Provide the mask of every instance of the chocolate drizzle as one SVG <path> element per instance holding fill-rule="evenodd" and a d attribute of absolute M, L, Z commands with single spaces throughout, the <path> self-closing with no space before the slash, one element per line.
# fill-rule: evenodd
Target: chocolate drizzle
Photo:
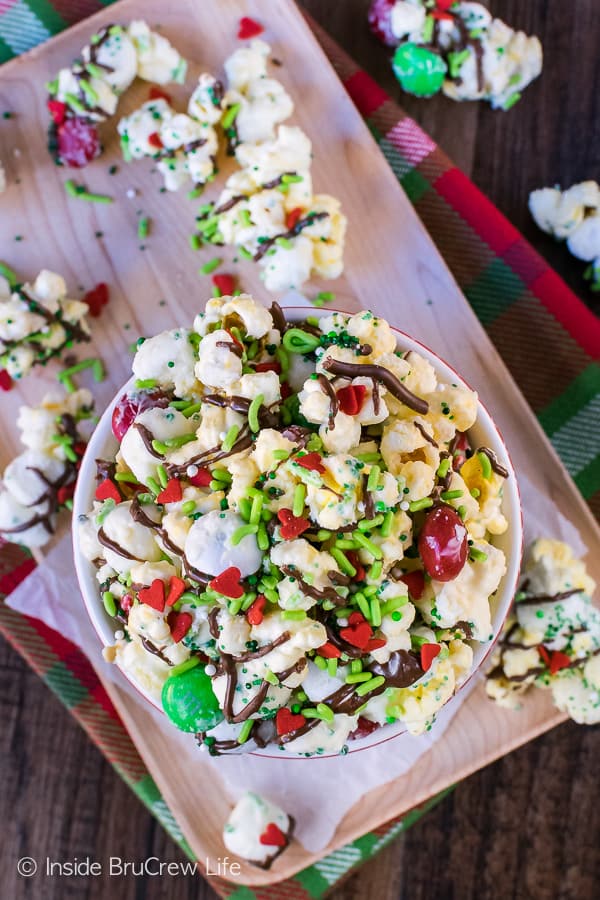
<path fill-rule="evenodd" d="M 169 666 L 173 666 L 173 664 L 164 654 L 161 649 L 155 646 L 148 638 L 142 637 L 141 642 L 145 649 L 150 653 L 158 658 Z"/>
<path fill-rule="evenodd" d="M 327 587 L 319 589 L 307 583 L 302 577 L 296 568 L 285 565 L 281 567 L 281 572 L 288 577 L 297 581 L 303 593 L 317 601 L 323 601 L 327 600 L 337 605 L 341 605 L 345 603 L 345 599 L 339 595 L 334 587 Z"/>
<path fill-rule="evenodd" d="M 339 410 L 339 402 L 334 387 L 323 373 L 319 373 L 317 377 L 317 381 L 323 392 L 329 397 L 329 402 L 328 427 L 330 431 L 333 431 L 335 427 L 335 418 Z"/>
<path fill-rule="evenodd" d="M 406 688 L 413 684 L 423 676 L 424 672 L 421 666 L 419 655 L 413 651 L 398 650 L 391 653 L 389 659 L 386 663 L 374 663 L 368 668 L 375 676 L 383 676 L 386 680 L 386 686 L 400 688 Z"/>
<path fill-rule="evenodd" d="M 426 430 L 423 425 L 419 422 L 415 421 L 414 424 L 415 427 L 421 434 L 426 441 L 428 443 L 435 448 L 439 447 L 438 443 L 435 440 Z"/>
<path fill-rule="evenodd" d="M 276 301 L 273 301 L 269 310 L 275 328 L 282 334 L 287 330 L 287 323 L 281 307 Z"/>
<path fill-rule="evenodd" d="M 475 454 L 482 453 L 486 455 L 490 462 L 493 471 L 503 478 L 507 479 L 509 476 L 509 472 L 505 467 L 501 465 L 495 453 L 490 449 L 486 447 L 479 447 L 475 452 Z"/>
<path fill-rule="evenodd" d="M 328 212 L 320 212 L 316 213 L 310 213 L 305 217 L 299 220 L 293 227 L 282 233 L 274 236 L 265 240 L 253 256 L 253 260 L 256 262 L 260 261 L 272 246 L 280 239 L 291 239 L 299 235 L 304 229 L 313 225 L 316 221 L 321 220 L 329 216 Z"/>
<path fill-rule="evenodd" d="M 538 605 L 538 604 L 559 602 L 579 593 L 583 593 L 583 588 L 575 588 L 552 595 L 529 595 L 516 602 L 516 606 Z"/>
<path fill-rule="evenodd" d="M 114 541 L 107 536 L 103 528 L 100 528 L 97 533 L 98 540 L 101 545 L 125 559 L 140 562 L 144 562 L 144 561 L 133 555 L 119 544 L 118 542 Z"/>
<path fill-rule="evenodd" d="M 153 446 L 154 437 L 148 428 L 141 423 L 135 422 L 132 427 L 138 432 L 146 450 L 152 457 L 164 461 L 165 455 L 155 450 Z"/>
<path fill-rule="evenodd" d="M 337 360 L 331 357 L 327 357 L 322 364 L 325 369 L 333 374 L 352 379 L 359 376 L 371 378 L 384 385 L 393 396 L 410 408 L 417 412 L 426 415 L 429 410 L 429 404 L 424 400 L 416 396 L 403 385 L 394 374 L 382 366 L 371 364 L 350 363 Z"/>

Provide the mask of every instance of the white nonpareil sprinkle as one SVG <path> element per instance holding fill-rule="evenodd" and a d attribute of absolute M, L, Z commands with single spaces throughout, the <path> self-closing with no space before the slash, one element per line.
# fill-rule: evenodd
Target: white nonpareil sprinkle
<path fill-rule="evenodd" d="M 216 666 L 215 666 L 211 664 L 207 664 L 205 668 L 205 673 L 209 676 L 213 677 L 216 673 Z"/>
<path fill-rule="evenodd" d="M 119 629 L 114 634 L 115 640 L 123 640 L 125 636 L 125 634 L 123 630 Z"/>
<path fill-rule="evenodd" d="M 404 511 L 410 510 L 409 509 L 409 502 L 407 501 L 402 501 L 400 504 L 400 509 Z"/>
<path fill-rule="evenodd" d="M 138 192 L 137 191 L 137 190 L 133 188 L 129 188 L 126 192 L 126 196 L 131 199 L 136 197 Z"/>
<path fill-rule="evenodd" d="M 198 466 L 194 465 L 191 465 L 186 468 L 186 473 L 189 477 L 193 477 L 197 475 L 199 470 Z"/>
<path fill-rule="evenodd" d="M 346 627 L 349 623 L 348 624 L 348 619 L 344 618 L 338 618 L 337 620 L 337 624 L 342 627 Z"/>

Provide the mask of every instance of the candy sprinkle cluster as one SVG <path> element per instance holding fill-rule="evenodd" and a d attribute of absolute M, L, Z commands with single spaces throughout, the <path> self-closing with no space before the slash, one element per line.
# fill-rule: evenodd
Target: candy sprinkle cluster
<path fill-rule="evenodd" d="M 349 316 L 338 313 L 289 324 L 276 303 L 268 311 L 245 294 L 212 299 L 190 328 L 177 328 L 141 342 L 133 364 L 135 387 L 121 398 L 113 410 L 113 431 L 119 443 L 116 453 L 99 463 L 95 503 L 79 524 L 79 546 L 95 567 L 106 612 L 115 619 L 115 642 L 104 653 L 157 700 L 177 727 L 190 732 L 213 754 L 266 746 L 307 755 L 346 751 L 348 740 L 398 720 L 414 735 L 423 732 L 473 667 L 471 641 L 487 642 L 492 636 L 490 601 L 506 570 L 504 554 L 491 540 L 507 528 L 501 492 L 508 473 L 489 448 L 471 448 L 468 433 L 477 417 L 477 395 L 461 384 L 441 381 L 428 361 L 414 352 L 402 353 L 388 324 L 368 311 Z"/>

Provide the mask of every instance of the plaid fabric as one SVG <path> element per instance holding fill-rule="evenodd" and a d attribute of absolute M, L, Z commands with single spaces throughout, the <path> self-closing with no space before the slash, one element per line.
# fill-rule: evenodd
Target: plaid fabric
<path fill-rule="evenodd" d="M 314 27 L 318 37 L 355 104 L 365 118 L 385 156 L 485 328 L 516 379 L 561 458 L 593 510 L 600 514 L 600 327 L 600 323 L 503 216 L 430 139 L 326 34 Z M 67 707 L 127 783 L 189 857 L 191 851 L 86 657 L 74 645 L 36 620 L 17 614 L 0 602 L 0 631 Z M 255 892 L 212 877 L 208 880 L 223 897 L 280 900 L 321 897 L 347 874 L 373 856 L 438 802 L 447 792 L 336 851 L 288 881 Z M 71 24 L 109 4 L 113 0 L 0 0 L 0 63 L 25 51 Z M 0 548 L 0 597 L 7 595 L 35 567 L 32 559 L 23 549 L 9 545 Z"/>

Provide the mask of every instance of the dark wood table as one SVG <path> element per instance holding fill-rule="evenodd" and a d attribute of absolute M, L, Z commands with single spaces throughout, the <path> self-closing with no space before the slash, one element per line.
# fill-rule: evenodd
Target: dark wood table
<path fill-rule="evenodd" d="M 566 724 L 471 777 L 418 824 L 335 891 L 334 897 L 421 900 L 509 900 L 591 900 L 600 894 L 600 806 L 598 796 L 599 729 Z M 546 61 L 542 78 L 529 89 L 530 102 L 505 114 L 492 111 L 483 104 L 456 105 L 442 98 L 422 102 L 402 95 L 392 75 L 385 52 L 369 34 L 365 22 L 368 0 L 302 0 L 302 5 L 412 114 L 491 198 L 585 300 L 593 301 L 582 279 L 583 265 L 535 228 L 527 211 L 527 193 L 536 187 L 600 177 L 600 13 L 597 0 L 496 0 L 491 4 L 496 14 L 542 39 Z M 154 855 L 161 860 L 183 860 L 182 853 L 132 794 L 62 706 L 11 648 L 0 644 L 2 722 L 0 812 L 3 833 L 0 860 L 0 895 L 8 900 L 98 900 L 213 898 L 213 891 L 201 880 L 183 876 L 161 879 L 152 877 L 44 879 L 43 890 L 15 874 L 16 860 L 24 855 L 59 860 L 86 859 L 107 861 L 111 855 L 138 862 Z"/>

